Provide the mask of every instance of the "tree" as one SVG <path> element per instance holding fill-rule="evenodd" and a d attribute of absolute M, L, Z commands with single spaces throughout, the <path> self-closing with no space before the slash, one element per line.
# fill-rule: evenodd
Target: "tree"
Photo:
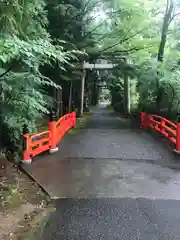
<path fill-rule="evenodd" d="M 64 65 L 68 63 L 72 58 L 75 59 L 76 51 L 72 50 L 70 51 L 63 48 L 60 42 L 53 43 L 52 39 L 47 31 L 47 25 L 48 23 L 45 8 L 45 2 L 42 0 L 8 1 L 4 0 L 0 2 L 0 10 L 1 14 L 0 21 L 0 62 L 1 66 L 0 73 L 0 105 L 1 103 L 0 110 L 1 110 L 0 117 L 1 129 L 6 129 L 1 139 L 3 140 L 1 144 L 3 148 L 13 146 L 19 144 L 19 139 L 21 139 L 23 125 L 27 124 L 32 132 L 36 131 L 37 124 L 37 120 L 43 116 L 43 114 L 48 112 L 53 100 L 43 86 L 50 86 L 58 88 L 58 85 L 54 83 L 51 79 L 43 75 L 40 68 L 45 65 L 58 65 L 59 69 L 64 69 Z"/>
<path fill-rule="evenodd" d="M 162 106 L 168 106 L 168 112 L 179 104 L 174 104 L 177 98 L 178 91 L 176 91 L 177 85 L 177 81 L 174 81 L 179 73 L 179 59 L 178 42 L 177 44 L 179 29 L 179 9 L 178 2 L 168 0 L 166 4 L 161 1 L 140 1 L 133 1 L 135 0 L 128 1 L 118 0 L 110 1 L 106 0 L 101 6 L 97 6 L 104 12 L 104 17 L 94 23 L 95 27 L 91 29 L 92 36 L 97 39 L 96 52 L 97 52 L 96 56 L 112 56 L 110 57 L 119 62 L 122 57 L 126 57 L 130 63 L 134 66 L 136 76 L 137 88 L 137 95 L 140 94 L 139 102 L 153 107 L 158 106 L 157 111 L 161 111 Z M 159 40 L 159 32 L 161 32 L 161 39 Z"/>

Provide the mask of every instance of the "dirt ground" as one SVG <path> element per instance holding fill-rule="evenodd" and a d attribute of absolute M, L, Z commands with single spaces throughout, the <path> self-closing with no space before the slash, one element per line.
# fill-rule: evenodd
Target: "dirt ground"
<path fill-rule="evenodd" d="M 7 240 L 28 240 L 35 239 L 35 235 L 40 234 L 40 228 L 42 228 L 49 213 L 53 211 L 53 207 L 49 197 L 40 189 L 38 185 L 34 182 L 27 176 L 15 165 L 11 162 L 6 159 L 3 155 L 0 155 L 0 239 Z M 40 239 L 40 236 L 37 238 Z"/>

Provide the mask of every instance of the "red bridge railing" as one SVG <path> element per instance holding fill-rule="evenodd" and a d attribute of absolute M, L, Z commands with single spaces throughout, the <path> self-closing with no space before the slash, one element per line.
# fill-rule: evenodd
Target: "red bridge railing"
<path fill-rule="evenodd" d="M 174 144 L 175 144 L 175 152 L 180 153 L 180 123 L 178 123 L 176 124 L 163 117 L 153 114 L 148 115 L 146 112 L 142 112 L 141 115 L 141 128 L 148 129 L 146 128 L 150 128 L 155 131 L 159 133 L 168 139 L 168 141 Z"/>
<path fill-rule="evenodd" d="M 76 114 L 77 113 L 73 112 L 67 114 L 62 117 L 57 121 L 56 122 L 52 116 L 50 123 L 49 121 L 49 129 L 46 131 L 38 133 L 33 135 L 29 135 L 27 127 L 24 130 L 23 156 L 23 160 L 21 160 L 25 163 L 30 163 L 32 162 L 32 158 L 40 154 L 41 153 L 49 150 L 50 154 L 55 152 L 59 150 L 58 149 L 57 145 L 68 130 L 76 126 Z"/>

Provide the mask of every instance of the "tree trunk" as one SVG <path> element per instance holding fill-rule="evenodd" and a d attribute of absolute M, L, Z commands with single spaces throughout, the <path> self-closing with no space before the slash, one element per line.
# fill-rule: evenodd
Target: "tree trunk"
<path fill-rule="evenodd" d="M 168 30 L 172 17 L 174 6 L 174 1 L 172 0 L 167 0 L 166 12 L 165 13 L 164 18 L 162 31 L 160 45 L 159 44 L 158 56 L 157 58 L 158 62 L 163 62 L 164 58 L 164 54 L 166 42 L 167 40 Z M 160 86 L 159 79 L 159 72 L 157 72 L 157 78 L 156 85 L 157 89 L 156 104 L 158 110 L 158 112 L 160 108 L 160 104 L 162 96 L 162 90 Z"/>
<path fill-rule="evenodd" d="M 68 110 L 69 114 L 72 110 L 72 86 L 73 88 L 72 83 L 72 79 L 71 81 L 69 93 L 69 97 Z"/>
<path fill-rule="evenodd" d="M 85 82 L 86 70 L 84 69 L 83 68 L 83 72 L 81 84 L 81 103 L 80 116 L 83 116 L 84 108 L 84 96 Z"/>
<path fill-rule="evenodd" d="M 130 92 L 129 79 L 126 73 L 124 75 L 124 113 L 125 115 L 129 115 L 130 113 Z M 125 58 L 125 61 L 124 59 L 126 65 L 127 61 Z"/>
<path fill-rule="evenodd" d="M 60 114 L 61 118 L 63 114 L 63 106 L 62 93 L 62 88 L 61 86 L 60 93 Z"/>
<path fill-rule="evenodd" d="M 56 113 L 58 119 L 61 115 L 62 117 L 62 88 L 58 89 L 55 89 L 54 92 L 54 96 L 56 100 Z"/>
<path fill-rule="evenodd" d="M 164 57 L 164 52 L 167 39 L 168 30 L 171 20 L 174 7 L 174 3 L 173 0 L 171 0 L 169 1 L 171 2 L 167 1 L 167 5 L 165 14 L 164 18 L 162 31 L 160 45 L 159 44 L 158 57 L 158 61 L 161 62 L 163 61 Z"/>

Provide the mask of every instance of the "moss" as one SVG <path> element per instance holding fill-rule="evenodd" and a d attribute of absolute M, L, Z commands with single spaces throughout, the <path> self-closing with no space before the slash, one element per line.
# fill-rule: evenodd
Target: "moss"
<path fill-rule="evenodd" d="M 4 187 L 4 191 L 1 191 L 1 196 L 2 194 L 0 204 L 2 208 L 7 209 L 14 209 L 19 207 L 24 201 L 22 198 L 22 197 L 19 191 L 18 190 L 18 189 L 11 185 L 7 185 L 9 186 L 5 189 Z"/>
<path fill-rule="evenodd" d="M 20 234 L 16 234 L 17 237 L 18 235 L 18 240 L 43 240 L 42 237 L 43 232 L 46 225 L 52 212 L 56 211 L 54 210 L 56 209 L 52 206 L 50 206 L 37 213 L 36 214 L 30 222 L 26 222 L 26 225 L 24 225 L 24 233 L 20 232 Z"/>
<path fill-rule="evenodd" d="M 92 116 L 90 112 L 89 113 L 85 113 L 83 117 L 79 118 L 77 118 L 76 128 L 70 129 L 68 133 L 69 134 L 76 134 L 79 130 L 80 129 L 85 127 L 91 118 L 91 116 Z"/>

